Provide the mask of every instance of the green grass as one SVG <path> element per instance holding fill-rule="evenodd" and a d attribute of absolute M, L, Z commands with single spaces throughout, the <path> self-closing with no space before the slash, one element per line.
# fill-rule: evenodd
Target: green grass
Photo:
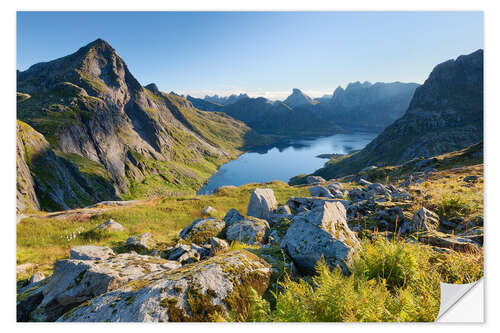
<path fill-rule="evenodd" d="M 45 213 L 39 213 L 39 216 L 27 218 L 17 225 L 17 264 L 32 263 L 40 265 L 41 271 L 50 272 L 53 262 L 58 259 L 67 258 L 71 247 L 88 244 L 118 247 L 130 236 L 150 231 L 157 242 L 167 245 L 172 245 L 177 241 L 179 232 L 194 220 L 201 217 L 202 210 L 207 206 L 213 206 L 217 211 L 214 217 L 223 218 L 225 214 L 230 208 L 234 208 L 245 215 L 251 192 L 258 187 L 272 188 L 279 203 L 285 203 L 290 196 L 304 196 L 309 191 L 304 187 L 292 187 L 282 182 L 277 181 L 266 184 L 249 184 L 233 189 L 225 189 L 214 195 L 172 197 L 158 198 L 132 206 L 124 206 L 112 208 L 102 213 L 83 214 L 66 218 L 47 218 Z M 91 232 L 95 227 L 109 219 L 110 217 L 124 226 L 125 230 L 121 232 L 104 234 Z"/>

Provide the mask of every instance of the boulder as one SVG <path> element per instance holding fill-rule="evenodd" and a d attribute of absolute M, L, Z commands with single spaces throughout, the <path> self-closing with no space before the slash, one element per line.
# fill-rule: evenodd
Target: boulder
<path fill-rule="evenodd" d="M 215 320 L 219 316 L 227 316 L 230 312 L 238 314 L 244 312 L 248 309 L 248 291 L 251 286 L 261 296 L 268 287 L 271 274 L 271 266 L 262 259 L 247 251 L 241 250 L 218 255 L 207 260 L 189 265 L 173 271 L 152 273 L 119 289 L 101 295 L 60 317 L 57 321 L 78 322 L 146 322 L 191 321 L 198 322 Z"/>
<path fill-rule="evenodd" d="M 257 244 L 262 245 L 265 241 L 267 236 L 270 229 L 268 222 L 265 220 L 252 217 L 248 217 L 233 224 L 227 229 L 226 234 L 226 239 L 229 241 L 235 240 L 241 243 L 250 244 L 252 245 Z"/>
<path fill-rule="evenodd" d="M 432 231 L 437 230 L 440 222 L 439 220 L 439 216 L 433 212 L 423 207 L 415 213 L 411 221 L 409 219 L 403 223 L 401 227 L 401 233 L 411 233 L 419 231 Z"/>
<path fill-rule="evenodd" d="M 179 262 L 183 265 L 184 265 L 196 262 L 200 260 L 202 258 L 201 257 L 200 253 L 192 249 L 190 249 L 190 250 L 182 254 L 177 260 Z"/>
<path fill-rule="evenodd" d="M 314 208 L 309 212 L 294 217 L 293 221 L 280 245 L 293 260 L 300 270 L 306 274 L 315 274 L 315 266 L 319 259 L 323 256 L 327 264 L 331 267 L 340 267 L 345 274 L 349 272 L 347 266 L 353 255 L 355 250 L 360 249 L 360 244 L 356 236 L 349 228 L 346 222 L 346 211 L 343 205 L 339 202 L 324 202 L 323 204 Z"/>
<path fill-rule="evenodd" d="M 314 184 L 325 183 L 326 181 L 325 179 L 319 176 L 308 176 L 306 179 L 307 184 Z"/>
<path fill-rule="evenodd" d="M 113 231 L 121 231 L 125 230 L 123 226 L 119 223 L 110 218 L 109 220 L 104 223 L 99 225 L 97 228 L 98 230 Z"/>
<path fill-rule="evenodd" d="M 252 192 L 247 210 L 247 215 L 252 216 L 257 218 L 268 219 L 273 211 L 278 207 L 278 203 L 275 197 L 272 189 L 263 189 L 257 188 Z"/>
<path fill-rule="evenodd" d="M 479 177 L 475 175 L 472 175 L 464 177 L 463 181 L 468 183 L 472 182 L 476 182 L 479 178 Z"/>
<path fill-rule="evenodd" d="M 216 209 L 210 206 L 205 207 L 202 211 L 202 215 L 205 216 L 213 216 L 217 211 Z"/>
<path fill-rule="evenodd" d="M 126 240 L 125 247 L 135 250 L 140 251 L 149 251 L 156 245 L 156 241 L 153 238 L 152 234 L 149 232 L 143 234 L 135 236 L 130 237 Z"/>
<path fill-rule="evenodd" d="M 30 313 L 37 308 L 43 299 L 43 291 L 49 279 L 46 278 L 36 282 L 30 283 L 19 291 L 16 298 L 16 318 L 17 322 L 25 322 L 29 321 L 30 317 Z"/>
<path fill-rule="evenodd" d="M 75 260 L 69 259 L 57 261 L 54 266 L 54 273 L 43 291 L 43 300 L 31 316 L 35 321 L 54 321 L 64 313 L 85 301 L 111 290 L 115 289 L 133 280 L 155 271 L 164 271 L 168 261 L 160 258 L 129 253 L 124 253 L 105 260 Z"/>
<path fill-rule="evenodd" d="M 326 188 L 322 186 L 319 185 L 309 188 L 310 193 L 312 197 L 319 197 L 334 198 L 334 197 L 327 188 Z"/>
<path fill-rule="evenodd" d="M 33 285 L 38 282 L 39 282 L 45 279 L 45 275 L 41 272 L 35 272 L 30 278 L 28 284 L 29 285 Z"/>
<path fill-rule="evenodd" d="M 224 218 L 223 219 L 226 224 L 226 227 L 228 227 L 235 222 L 236 222 L 244 218 L 236 209 L 232 208 L 226 213 L 226 214 Z"/>
<path fill-rule="evenodd" d="M 329 190 L 334 190 L 343 191 L 344 189 L 342 183 L 338 182 L 335 182 L 328 185 L 328 187 Z"/>
<path fill-rule="evenodd" d="M 418 241 L 428 245 L 449 249 L 460 252 L 464 252 L 468 253 L 473 252 L 479 252 L 479 247 L 477 243 L 470 239 L 465 237 L 454 236 L 434 231 L 425 231 L 418 234 Z"/>
<path fill-rule="evenodd" d="M 167 258 L 170 260 L 178 260 L 184 253 L 189 251 L 191 250 L 191 246 L 186 244 L 177 244 L 175 247 L 170 249 L 166 251 L 165 256 Z"/>
<path fill-rule="evenodd" d="M 218 253 L 226 251 L 228 248 L 229 250 L 229 244 L 224 240 L 216 237 L 212 237 L 209 241 L 209 243 L 211 246 L 211 250 L 210 255 L 213 256 L 217 254 Z"/>
<path fill-rule="evenodd" d="M 222 232 L 226 226 L 225 222 L 217 219 L 211 218 L 207 218 L 205 219 L 198 219 L 194 221 L 187 227 L 182 230 L 180 234 L 180 238 L 198 244 L 203 244 L 209 240 L 210 238 L 220 236 Z"/>
<path fill-rule="evenodd" d="M 79 260 L 102 260 L 110 258 L 116 255 L 113 250 L 107 247 L 97 246 L 77 246 L 70 249 L 70 259 Z"/>

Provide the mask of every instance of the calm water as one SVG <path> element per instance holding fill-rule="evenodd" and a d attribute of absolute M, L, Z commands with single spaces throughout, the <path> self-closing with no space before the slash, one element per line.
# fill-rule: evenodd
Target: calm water
<path fill-rule="evenodd" d="M 243 154 L 239 158 L 224 165 L 209 179 L 207 184 L 197 193 L 202 194 L 209 194 L 220 186 L 231 185 L 239 186 L 249 183 L 258 183 L 279 180 L 287 182 L 290 178 L 299 174 L 310 173 L 322 167 L 327 159 L 315 157 L 320 154 L 345 154 L 364 147 L 375 137 L 376 133 L 351 133 L 349 134 L 338 134 L 333 136 L 310 139 L 298 139 L 272 146 L 259 148 Z"/>

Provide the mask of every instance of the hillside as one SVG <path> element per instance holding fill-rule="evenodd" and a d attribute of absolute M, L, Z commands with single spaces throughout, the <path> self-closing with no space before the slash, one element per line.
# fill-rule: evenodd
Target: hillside
<path fill-rule="evenodd" d="M 313 173 L 328 179 L 354 173 L 370 165 L 391 165 L 400 164 L 408 160 L 415 158 L 432 156 L 458 150 L 479 142 L 483 140 L 483 51 L 479 50 L 468 55 L 463 55 L 454 60 L 447 61 L 436 66 L 422 86 L 417 88 L 405 115 L 389 126 L 376 138 L 361 151 L 336 163 L 331 163 Z"/>
<path fill-rule="evenodd" d="M 77 168 L 79 173 L 104 182 L 106 190 L 99 194 L 99 200 L 120 198 L 135 198 L 175 191 L 192 191 L 200 188 L 205 180 L 222 164 L 238 156 L 242 148 L 260 140 L 253 131 L 242 123 L 219 113 L 198 111 L 188 100 L 176 95 L 160 92 L 152 86 L 142 87 L 130 72 L 122 58 L 107 42 L 98 39 L 70 55 L 48 62 L 36 64 L 17 74 L 17 88 L 18 94 L 17 117 L 35 130 L 48 151 L 53 151 L 58 161 Z M 43 186 L 37 182 L 37 170 L 30 166 L 35 182 L 34 188 L 42 209 L 63 209 L 67 207 L 77 207 L 96 201 L 96 195 L 88 196 L 81 191 L 54 193 L 55 188 L 65 188 L 58 185 Z M 30 180 L 18 180 L 29 184 Z M 48 200 L 39 200 L 42 196 Z"/>

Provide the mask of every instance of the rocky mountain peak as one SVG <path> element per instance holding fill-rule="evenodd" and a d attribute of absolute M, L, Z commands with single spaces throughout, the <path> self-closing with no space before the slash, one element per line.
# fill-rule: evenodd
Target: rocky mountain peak
<path fill-rule="evenodd" d="M 296 107 L 302 105 L 311 105 L 312 103 L 312 99 L 301 91 L 301 90 L 297 88 L 293 88 L 292 93 L 290 96 L 288 96 L 284 103 L 291 107 Z"/>

